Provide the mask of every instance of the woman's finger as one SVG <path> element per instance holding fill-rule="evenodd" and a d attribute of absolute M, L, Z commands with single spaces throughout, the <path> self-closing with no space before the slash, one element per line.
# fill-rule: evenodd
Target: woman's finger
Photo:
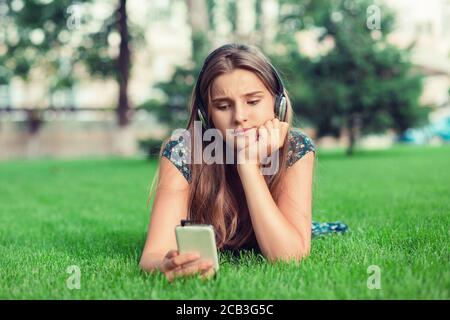
<path fill-rule="evenodd" d="M 289 129 L 289 123 L 285 122 L 280 122 L 280 124 L 281 144 L 283 143 L 285 138 L 288 133 Z"/>
<path fill-rule="evenodd" d="M 164 273 L 166 277 L 166 279 L 170 282 L 172 282 L 174 279 L 174 271 L 169 271 Z"/>
<path fill-rule="evenodd" d="M 274 118 L 272 121 L 272 123 L 274 127 L 275 128 L 279 127 L 280 123 L 280 122 L 278 118 Z"/>
<path fill-rule="evenodd" d="M 192 263 L 184 265 L 180 270 L 174 271 L 173 272 L 173 276 L 176 278 L 181 276 L 185 276 L 192 275 L 197 273 L 201 273 L 207 270 L 212 267 L 213 263 L 207 260 L 203 260 L 205 261 L 196 261 Z"/>
<path fill-rule="evenodd" d="M 260 146 L 260 150 L 257 150 L 260 152 L 259 157 L 260 161 L 268 156 L 268 140 L 269 134 L 267 129 L 265 126 L 261 126 L 258 130 L 259 137 L 258 139 Z"/>
<path fill-rule="evenodd" d="M 193 264 L 185 266 L 184 266 L 179 270 L 174 272 L 175 277 L 181 276 L 185 276 L 194 274 L 206 269 L 210 267 L 212 265 L 208 262 L 198 262 Z"/>
<path fill-rule="evenodd" d="M 178 255 L 178 251 L 176 250 L 171 250 L 166 254 L 165 258 L 171 259 L 172 258 Z"/>
<path fill-rule="evenodd" d="M 183 264 L 182 266 L 178 266 L 165 272 L 164 273 L 166 277 L 169 282 L 173 281 L 177 276 L 180 276 L 180 273 L 183 269 Z M 196 261 L 192 262 L 195 263 L 199 263 Z"/>
<path fill-rule="evenodd" d="M 194 261 L 200 258 L 200 255 L 197 253 L 182 253 L 184 254 L 180 254 L 169 260 L 168 259 L 167 266 L 167 270 L 171 270 L 190 262 Z"/>
<path fill-rule="evenodd" d="M 268 132 L 267 141 L 267 154 L 270 156 L 272 152 L 272 148 L 273 130 L 273 125 L 271 120 L 268 121 L 264 124 L 266 125 L 264 125 Z"/>
<path fill-rule="evenodd" d="M 258 140 L 262 142 L 264 142 L 264 144 L 266 144 L 268 140 L 267 141 L 268 137 L 269 134 L 267 128 L 264 126 L 260 126 L 258 129 L 258 136 L 259 136 Z"/>
<path fill-rule="evenodd" d="M 281 135 L 281 127 L 280 122 L 276 117 L 273 121 L 273 140 L 271 144 L 272 148 L 272 150 L 275 150 L 279 148 L 281 144 L 280 139 Z"/>
<path fill-rule="evenodd" d="M 215 271 L 213 267 L 210 268 L 205 270 L 201 272 L 201 275 L 200 275 L 202 279 L 210 279 L 215 273 Z"/>
<path fill-rule="evenodd" d="M 167 253 L 164 257 L 160 266 L 159 265 L 159 270 L 163 272 L 166 272 L 168 269 L 170 260 L 179 254 L 177 250 L 171 250 L 167 252 Z"/>

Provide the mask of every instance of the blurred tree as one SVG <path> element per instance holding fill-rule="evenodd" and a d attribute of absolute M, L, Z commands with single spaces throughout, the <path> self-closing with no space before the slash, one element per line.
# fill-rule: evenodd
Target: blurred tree
<path fill-rule="evenodd" d="M 210 13 L 214 5 L 213 1 L 207 3 L 205 0 L 184 0 L 188 9 L 188 19 L 192 30 L 191 37 L 192 48 L 191 53 L 191 61 L 186 65 L 177 66 L 171 78 L 167 81 L 155 84 L 154 87 L 159 89 L 165 94 L 165 101 L 160 101 L 152 99 L 138 106 L 151 112 L 156 115 L 159 121 L 168 125 L 170 130 L 186 126 L 188 114 L 188 108 L 191 98 L 191 94 L 204 59 L 208 53 L 211 43 L 207 36 L 212 22 Z"/>
<path fill-rule="evenodd" d="M 130 66 L 129 32 L 128 29 L 127 15 L 126 4 L 126 0 L 120 0 L 118 9 L 117 10 L 117 21 L 120 38 L 120 48 L 117 62 L 118 64 L 117 72 L 118 70 L 117 78 L 119 85 L 119 101 L 117 110 L 119 125 L 123 126 L 127 125 L 129 121 L 129 117 L 128 113 L 130 108 L 127 90 L 128 90 L 128 85 Z"/>
<path fill-rule="evenodd" d="M 44 69 L 48 76 L 50 92 L 72 88 L 77 80 L 73 65 L 80 64 L 85 66 L 90 75 L 105 78 L 113 77 L 117 81 L 119 89 L 117 108 L 117 121 L 120 127 L 126 127 L 129 123 L 131 115 L 127 91 L 129 74 L 131 63 L 130 43 L 131 39 L 138 44 L 143 38 L 142 32 L 136 24 L 129 27 L 126 6 L 127 0 L 117 0 L 113 2 L 103 1 L 80 1 L 62 0 L 56 1 L 9 0 L 0 2 L 0 12 L 4 13 L 0 23 L 4 32 L 5 48 L 0 56 L 0 60 L 11 73 L 27 81 L 31 71 L 36 68 Z M 1 79 L 4 72 L 0 72 Z M 98 17 L 100 10 L 102 14 Z"/>
<path fill-rule="evenodd" d="M 305 117 L 317 127 L 319 137 L 330 134 L 338 136 L 344 128 L 348 132 L 349 142 L 347 153 L 352 155 L 357 135 L 383 131 L 391 127 L 401 134 L 409 127 L 426 122 L 427 109 L 419 105 L 422 83 L 422 75 L 413 73 L 408 50 L 399 49 L 389 44 L 386 38 L 391 31 L 394 20 L 393 14 L 384 6 L 374 5 L 372 1 L 337 0 L 333 1 L 320 0 L 312 1 L 280 0 L 280 31 L 277 37 L 277 44 L 281 52 L 273 57 L 287 78 L 296 114 Z"/>
<path fill-rule="evenodd" d="M 225 16 L 220 18 L 227 20 L 230 24 L 231 28 L 230 41 L 242 41 L 245 37 L 236 34 L 238 17 L 237 0 L 224 1 L 212 0 L 182 0 L 185 2 L 188 14 L 188 20 L 192 31 L 191 36 L 191 42 L 192 46 L 191 55 L 191 61 L 186 65 L 176 67 L 172 76 L 168 81 L 157 83 L 155 87 L 161 89 L 165 96 L 164 101 L 159 101 L 155 99 L 151 99 L 138 106 L 155 114 L 160 122 L 167 124 L 171 130 L 185 126 L 187 122 L 188 111 L 187 107 L 190 102 L 192 90 L 205 58 L 212 49 L 213 43 L 217 42 L 218 30 L 222 27 L 218 25 L 225 22 L 219 21 L 217 13 L 218 6 L 222 6 L 219 10 L 224 10 Z M 251 34 L 251 44 L 259 45 L 263 44 L 264 39 L 261 35 L 264 29 L 271 27 L 264 24 L 264 19 L 261 7 L 263 2 L 268 0 L 255 0 L 256 19 L 256 23 L 255 27 L 257 31 Z"/>

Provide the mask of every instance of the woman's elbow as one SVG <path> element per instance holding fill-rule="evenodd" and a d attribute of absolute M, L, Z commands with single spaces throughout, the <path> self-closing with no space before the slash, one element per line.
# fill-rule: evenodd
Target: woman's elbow
<path fill-rule="evenodd" d="M 299 262 L 309 256 L 310 252 L 310 246 L 305 247 L 307 248 L 300 248 L 294 252 L 281 254 L 277 255 L 267 255 L 266 257 L 269 261 L 270 262 L 275 262 L 279 261 L 286 262 L 295 261 Z"/>

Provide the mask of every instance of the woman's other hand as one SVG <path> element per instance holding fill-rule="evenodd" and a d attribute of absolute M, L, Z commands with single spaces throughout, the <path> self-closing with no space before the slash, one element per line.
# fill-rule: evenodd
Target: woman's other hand
<path fill-rule="evenodd" d="M 280 149 L 283 144 L 289 128 L 289 124 L 286 122 L 282 122 L 276 118 L 266 121 L 265 123 L 257 128 L 251 129 L 247 137 L 249 141 L 248 145 L 245 146 L 245 142 L 241 142 L 242 146 L 238 144 L 237 153 L 238 164 L 243 164 L 250 163 L 260 166 L 262 160 L 272 155 L 276 150 Z"/>

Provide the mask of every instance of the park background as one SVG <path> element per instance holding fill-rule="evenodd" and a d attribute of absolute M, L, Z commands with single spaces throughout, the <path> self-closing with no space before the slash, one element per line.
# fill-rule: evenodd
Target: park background
<path fill-rule="evenodd" d="M 373 298 L 448 299 L 450 285 L 449 262 L 449 223 L 450 57 L 450 1 L 380 1 L 208 0 L 102 1 L 0 0 L 0 298 L 96 298 L 189 299 L 193 298 L 344 299 Z M 314 185 L 313 216 L 314 221 L 345 221 L 351 229 L 345 236 L 314 239 L 311 256 L 299 265 L 292 263 L 271 265 L 250 254 L 236 261 L 224 256 L 220 278 L 205 284 L 193 278 L 169 286 L 160 275 L 150 276 L 139 271 L 138 262 L 145 238 L 150 211 L 146 204 L 150 184 L 158 166 L 157 156 L 162 142 L 174 129 L 186 127 L 190 94 L 204 58 L 212 49 L 228 42 L 241 42 L 259 46 L 280 72 L 292 100 L 296 117 L 294 124 L 310 136 L 318 150 Z M 375 271 L 380 278 L 381 287 L 370 285 Z M 70 286 L 78 274 L 80 287 Z"/>

